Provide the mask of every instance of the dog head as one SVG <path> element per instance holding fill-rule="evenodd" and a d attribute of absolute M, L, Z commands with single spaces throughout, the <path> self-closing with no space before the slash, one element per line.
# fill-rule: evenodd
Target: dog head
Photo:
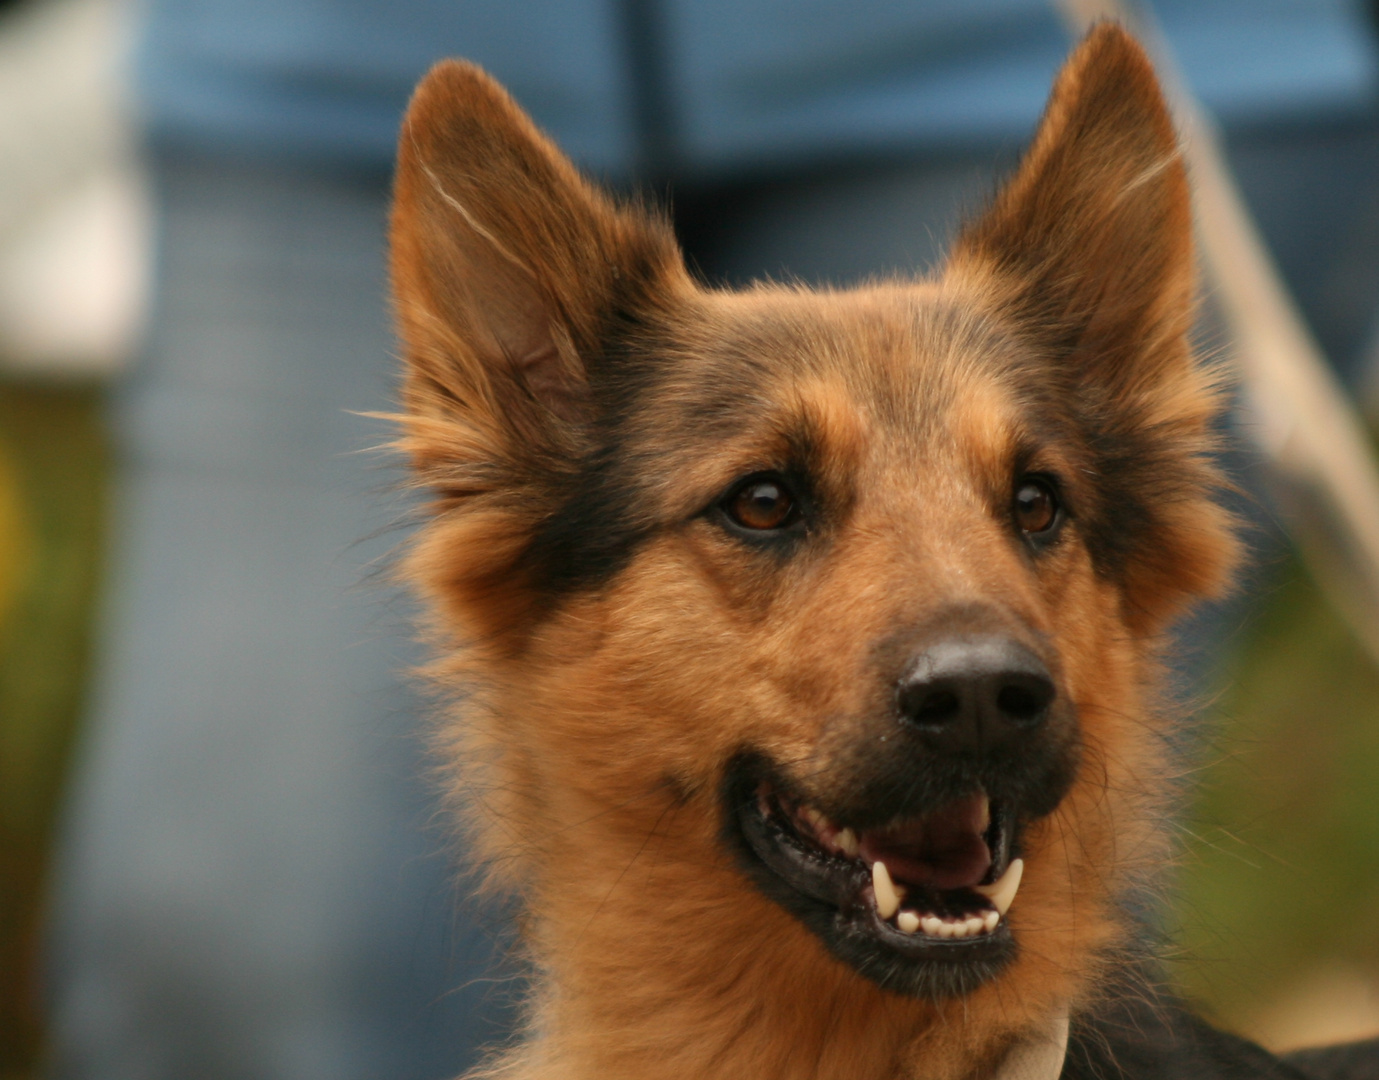
<path fill-rule="evenodd" d="M 417 91 L 402 131 L 392 236 L 394 289 L 407 362 L 403 445 L 434 502 L 407 566 L 435 611 L 440 675 L 468 695 L 446 732 L 471 796 L 478 843 L 499 881 L 520 891 L 543 980 L 541 1028 L 567 1053 L 620 1053 L 629 1074 L 722 1072 L 728 1045 L 749 1046 L 738 1066 L 773 1077 L 807 1059 L 820 1075 L 854 1025 L 878 1062 L 926 1050 L 951 1069 L 1082 994 L 1119 931 L 1114 904 L 1136 862 L 1155 855 L 1150 807 L 1160 780 L 1156 657 L 1164 630 L 1192 599 L 1221 587 L 1234 551 L 1209 452 L 1218 396 L 1188 348 L 1194 279 L 1188 189 L 1172 126 L 1146 58 L 1120 29 L 1097 29 L 1065 66 L 1025 161 L 932 277 L 833 291 L 767 285 L 729 293 L 693 281 L 664 220 L 588 184 L 486 75 L 463 63 L 440 64 Z M 599 1040 L 652 1014 L 661 1034 Z M 790 1027 L 770 1049 L 748 1030 Z M 819 1031 L 797 1021 L 817 1007 L 831 1018 Z"/>

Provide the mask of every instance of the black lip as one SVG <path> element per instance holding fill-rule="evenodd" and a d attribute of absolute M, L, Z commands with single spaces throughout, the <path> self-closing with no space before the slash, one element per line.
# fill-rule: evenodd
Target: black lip
<path fill-rule="evenodd" d="M 1017 944 L 1004 919 L 992 932 L 977 937 L 943 940 L 903 932 L 881 918 L 865 892 L 871 873 L 858 861 L 831 856 L 801 839 L 779 813 L 763 814 L 758 794 L 764 782 L 777 791 L 787 791 L 768 764 L 758 757 L 742 756 L 728 770 L 724 783 L 725 838 L 758 888 L 810 928 L 834 956 L 889 991 L 920 998 L 943 999 L 968 993 L 997 975 L 1017 955 Z M 1008 866 L 1015 844 L 1016 816 L 1008 806 L 1001 811 L 1006 818 L 996 830 L 1001 850 L 993 851 L 993 878 Z M 943 894 L 936 894 L 932 908 L 944 909 Z"/>

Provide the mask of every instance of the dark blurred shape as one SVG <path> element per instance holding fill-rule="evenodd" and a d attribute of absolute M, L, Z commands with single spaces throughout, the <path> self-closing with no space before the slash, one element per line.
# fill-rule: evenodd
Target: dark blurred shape
<path fill-rule="evenodd" d="M 678 135 L 674 104 L 667 74 L 670 60 L 664 6 L 656 0 L 622 0 L 633 116 L 640 153 L 638 172 L 643 183 L 656 188 L 676 176 Z"/>

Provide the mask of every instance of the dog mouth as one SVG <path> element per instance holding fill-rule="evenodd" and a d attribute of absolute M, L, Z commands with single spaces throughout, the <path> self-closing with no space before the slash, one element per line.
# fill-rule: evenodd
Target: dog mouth
<path fill-rule="evenodd" d="M 1000 970 L 1014 955 L 1014 940 L 1006 920 L 1019 889 L 1024 863 L 1015 853 L 1017 833 L 1015 810 L 979 789 L 947 801 L 930 812 L 897 818 L 876 827 L 860 827 L 838 821 L 754 769 L 744 769 L 730 783 L 730 827 L 749 870 L 765 893 L 804 921 L 836 955 L 887 988 L 916 996 L 943 997 L 968 992 Z"/>

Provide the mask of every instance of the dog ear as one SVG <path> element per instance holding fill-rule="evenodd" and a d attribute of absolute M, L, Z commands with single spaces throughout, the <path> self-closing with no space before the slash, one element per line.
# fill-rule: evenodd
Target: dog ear
<path fill-rule="evenodd" d="M 1213 373 L 1195 365 L 1190 344 L 1195 283 L 1190 191 L 1173 123 L 1147 56 L 1123 28 L 1106 22 L 1092 30 L 1060 72 L 1033 143 L 1017 171 L 984 214 L 959 235 L 947 271 L 966 288 L 979 290 L 1028 343 L 1094 455 L 1100 506 L 1083 521 L 1095 554 L 1125 585 L 1132 624 L 1150 633 L 1175 616 L 1193 596 L 1220 592 L 1236 557 L 1230 518 L 1211 498 L 1222 483 L 1212 461 L 1214 419 L 1222 404 Z"/>
<path fill-rule="evenodd" d="M 482 462 L 489 468 L 556 460 L 578 452 L 581 428 L 589 421 L 591 384 L 610 324 L 688 278 L 668 225 L 636 208 L 619 206 L 585 180 L 494 80 L 471 64 L 447 60 L 434 67 L 417 89 L 402 125 L 391 228 L 391 274 L 399 328 L 409 369 L 404 390 L 410 437 L 403 440 L 423 476 L 433 468 Z"/>
<path fill-rule="evenodd" d="M 1034 140 L 1014 177 L 1000 191 L 989 210 L 961 234 L 949 263 L 955 272 L 996 277 L 1004 291 L 1003 301 L 1024 325 L 1055 350 L 1077 353 L 1082 363 L 1122 370 L 1128 363 L 1186 362 L 1181 336 L 1190 328 L 1194 282 L 1189 189 L 1173 124 L 1147 57 L 1135 41 L 1118 25 L 1106 22 L 1093 29 L 1061 70 Z"/>

